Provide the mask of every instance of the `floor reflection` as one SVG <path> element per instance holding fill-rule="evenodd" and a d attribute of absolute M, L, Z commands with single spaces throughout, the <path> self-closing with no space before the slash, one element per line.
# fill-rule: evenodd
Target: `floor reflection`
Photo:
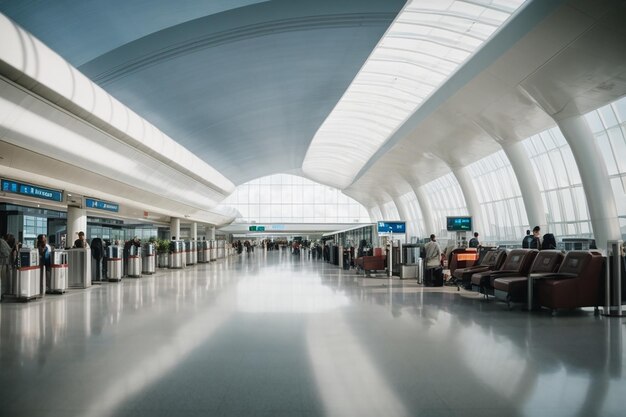
<path fill-rule="evenodd" d="M 555 316 L 527 313 L 453 289 L 422 289 L 413 281 L 366 278 L 319 261 L 284 251 L 262 252 L 182 270 L 160 272 L 153 276 L 104 284 L 26 304 L 0 304 L 0 415 L 126 416 L 149 415 L 305 415 L 334 416 L 495 415 L 520 416 L 550 415 L 565 416 L 622 415 L 624 382 L 623 320 L 595 317 L 587 310 Z"/>

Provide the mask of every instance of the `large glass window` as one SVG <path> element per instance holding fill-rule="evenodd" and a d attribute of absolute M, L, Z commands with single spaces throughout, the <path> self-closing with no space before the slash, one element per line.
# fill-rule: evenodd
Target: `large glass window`
<path fill-rule="evenodd" d="M 453 173 L 449 173 L 424 185 L 425 194 L 431 209 L 434 225 L 436 230 L 426 234 L 434 233 L 442 236 L 447 235 L 446 226 L 446 216 L 464 215 L 468 214 L 466 203 L 459 184 Z"/>
<path fill-rule="evenodd" d="M 593 233 L 583 188 L 577 165 L 569 146 L 558 127 L 555 127 L 542 132 L 527 139 L 523 143 L 529 155 L 541 192 L 544 208 L 547 214 L 548 230 L 542 231 L 546 233 L 554 233 L 557 238 L 569 236 L 592 237 Z"/>
<path fill-rule="evenodd" d="M 370 218 L 366 209 L 360 204 L 337 189 L 319 184 L 301 177 L 287 174 L 277 174 L 254 180 L 239 186 L 222 204 L 237 209 L 242 215 L 236 221 L 248 223 L 370 223 Z"/>
<path fill-rule="evenodd" d="M 40 234 L 47 234 L 47 218 L 43 217 L 24 215 L 23 218 L 23 245 L 30 247 L 35 247 L 36 238 Z"/>
<path fill-rule="evenodd" d="M 610 180 L 615 199 L 619 218 L 622 237 L 626 240 L 626 96 L 621 99 L 587 114 L 586 118 L 599 145 L 607 167 Z"/>
<path fill-rule="evenodd" d="M 480 231 L 483 240 L 499 242 L 504 241 L 517 241 L 523 236 L 528 224 L 528 220 L 517 180 L 510 163 L 503 150 L 499 151 L 472 164 L 467 167 L 474 183 L 480 205 L 484 230 Z"/>

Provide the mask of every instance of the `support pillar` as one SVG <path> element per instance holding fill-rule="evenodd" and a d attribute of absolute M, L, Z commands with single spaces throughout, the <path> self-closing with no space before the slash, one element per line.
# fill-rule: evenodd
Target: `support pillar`
<path fill-rule="evenodd" d="M 192 222 L 191 225 L 191 240 L 196 241 L 198 240 L 198 231 L 197 224 L 196 222 Z"/>
<path fill-rule="evenodd" d="M 596 140 L 587 122 L 583 116 L 575 116 L 561 120 L 557 120 L 557 124 L 570 146 L 579 171 L 586 198 L 596 244 L 599 249 L 606 250 L 608 240 L 621 240 L 620 228 L 615 200 L 611 186 L 607 168 Z"/>
<path fill-rule="evenodd" d="M 413 189 L 415 194 L 423 217 L 425 237 L 431 236 L 429 235 L 439 233 L 435 229 L 435 224 L 433 220 L 432 214 L 429 203 L 426 196 L 422 186 L 414 186 Z"/>
<path fill-rule="evenodd" d="M 476 190 L 469 171 L 468 167 L 464 167 L 453 169 L 453 173 L 458 182 L 464 197 L 469 215 L 473 218 L 473 231 L 479 232 L 483 236 L 485 233 L 484 225 L 482 217 L 482 213 Z"/>
<path fill-rule="evenodd" d="M 74 242 L 78 238 L 78 234 L 81 230 L 85 233 L 85 237 L 88 242 L 90 236 L 87 236 L 87 219 L 86 210 L 80 208 L 68 206 L 67 211 L 67 228 L 66 247 L 72 247 Z"/>
<path fill-rule="evenodd" d="M 176 239 L 180 239 L 180 218 L 178 218 L 172 217 L 170 223 L 170 238 L 175 237 Z"/>
<path fill-rule="evenodd" d="M 215 240 L 216 236 L 216 227 L 214 226 L 210 228 L 210 238 L 211 240 Z"/>
<path fill-rule="evenodd" d="M 517 141 L 503 142 L 503 149 L 511 165 L 516 177 L 521 193 L 527 216 L 529 227 L 531 229 L 535 226 L 540 226 L 542 230 L 546 230 L 547 224 L 547 220 L 536 175 L 533 170 L 533 167 L 527 152 L 522 142 Z"/>

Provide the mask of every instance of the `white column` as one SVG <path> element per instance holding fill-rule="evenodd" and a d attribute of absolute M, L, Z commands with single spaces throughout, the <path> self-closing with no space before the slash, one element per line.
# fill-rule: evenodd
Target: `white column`
<path fill-rule="evenodd" d="M 192 222 L 191 225 L 191 239 L 195 241 L 199 240 L 198 239 L 198 231 L 197 224 L 196 222 Z"/>
<path fill-rule="evenodd" d="M 503 149 L 511 165 L 517 179 L 519 185 L 529 224 L 529 230 L 536 226 L 540 226 L 542 230 L 546 230 L 547 220 L 536 175 L 533 170 L 533 167 L 527 152 L 522 142 L 518 141 L 510 141 L 503 144 Z"/>
<path fill-rule="evenodd" d="M 435 224 L 433 221 L 432 213 L 426 196 L 422 186 L 412 186 L 417 199 L 422 214 L 424 225 L 425 238 L 433 234 L 437 234 L 438 231 L 435 230 Z"/>
<path fill-rule="evenodd" d="M 211 227 L 210 232 L 210 238 L 211 240 L 215 240 L 216 234 L 216 227 L 212 226 L 214 227 Z"/>
<path fill-rule="evenodd" d="M 557 121 L 558 126 L 569 144 L 577 164 L 586 198 L 596 243 L 599 249 L 606 249 L 607 240 L 621 240 L 620 228 L 615 200 L 610 183 L 608 172 L 595 138 L 584 117 L 579 115 L 569 118 Z"/>
<path fill-rule="evenodd" d="M 413 218 L 410 214 L 408 209 L 403 203 L 399 197 L 394 197 L 393 201 L 397 209 L 400 216 L 400 220 L 405 221 L 407 226 L 407 235 L 410 239 L 411 236 L 417 236 L 416 232 L 413 228 Z"/>
<path fill-rule="evenodd" d="M 482 217 L 482 213 L 474 184 L 471 178 L 471 174 L 466 166 L 461 168 L 456 168 L 452 170 L 458 182 L 465 199 L 467 210 L 473 221 L 473 230 L 484 235 L 484 226 Z"/>
<path fill-rule="evenodd" d="M 74 242 L 78 237 L 78 233 L 82 230 L 85 234 L 85 238 L 88 242 L 90 237 L 91 236 L 87 236 L 87 219 L 86 210 L 81 208 L 73 207 L 68 206 L 67 213 L 67 228 L 66 247 L 72 247 Z"/>
<path fill-rule="evenodd" d="M 170 223 L 170 238 L 175 237 L 176 239 L 180 239 L 180 218 L 178 218 L 172 217 Z"/>

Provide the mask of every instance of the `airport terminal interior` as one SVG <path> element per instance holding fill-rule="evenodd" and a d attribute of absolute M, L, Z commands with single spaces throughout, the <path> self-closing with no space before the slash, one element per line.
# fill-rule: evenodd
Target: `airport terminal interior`
<path fill-rule="evenodd" d="M 490 416 L 616 417 L 626 415 L 626 311 L 626 0 L 31 0 L 0 0 L 0 416 L 34 417 L 201 416 L 413 417 Z"/>

